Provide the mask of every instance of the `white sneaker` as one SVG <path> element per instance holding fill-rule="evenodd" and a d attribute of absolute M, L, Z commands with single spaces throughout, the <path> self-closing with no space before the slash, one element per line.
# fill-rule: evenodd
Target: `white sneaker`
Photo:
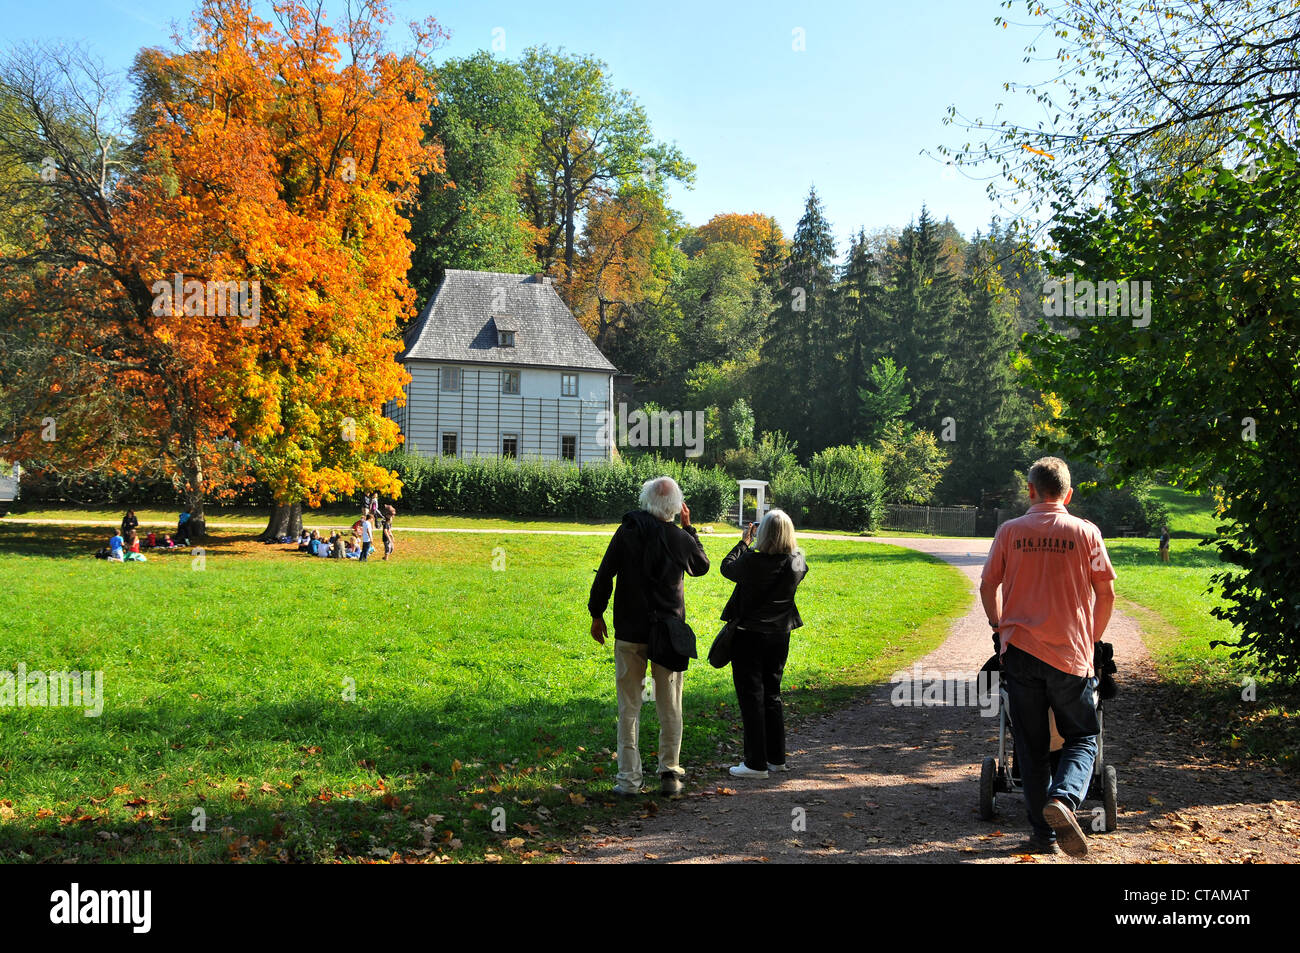
<path fill-rule="evenodd" d="M 768 763 L 768 772 L 788 772 L 790 769 L 787 763 L 778 764 Z"/>
<path fill-rule="evenodd" d="M 729 772 L 731 776 L 741 778 L 765 779 L 769 777 L 769 773 L 765 770 L 761 771 L 754 770 L 749 768 L 743 763 L 730 767 Z"/>

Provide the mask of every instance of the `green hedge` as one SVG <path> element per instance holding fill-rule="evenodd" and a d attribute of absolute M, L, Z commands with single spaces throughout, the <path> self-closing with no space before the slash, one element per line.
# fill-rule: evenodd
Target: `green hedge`
<path fill-rule="evenodd" d="M 862 445 L 830 447 L 813 456 L 807 468 L 793 467 L 782 470 L 771 482 L 774 504 L 783 508 L 797 525 L 858 532 L 878 529 L 884 514 L 885 482 L 882 455 Z"/>
<path fill-rule="evenodd" d="M 404 486 L 397 507 L 408 513 L 454 513 L 528 517 L 561 517 L 612 520 L 637 507 L 640 488 L 647 479 L 666 474 L 677 480 L 695 521 L 713 521 L 723 516 L 735 493 L 735 481 L 721 470 L 644 455 L 582 466 L 567 462 L 529 459 L 426 457 L 419 454 L 398 451 L 380 456 L 377 463 L 397 473 Z"/>

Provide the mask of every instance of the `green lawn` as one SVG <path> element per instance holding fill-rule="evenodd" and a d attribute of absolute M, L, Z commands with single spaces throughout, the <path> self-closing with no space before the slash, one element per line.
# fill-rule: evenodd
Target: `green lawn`
<path fill-rule="evenodd" d="M 0 669 L 104 671 L 104 711 L 97 719 L 68 708 L 0 708 L 0 860 L 319 860 L 430 856 L 530 858 L 606 815 L 635 809 L 610 797 L 615 721 L 612 648 L 589 640 L 585 596 L 606 540 L 594 537 L 415 534 L 400 540 L 399 560 L 367 564 L 312 559 L 233 535 L 208 541 L 201 570 L 188 552 L 152 556 L 147 564 L 110 564 L 84 556 L 102 531 L 0 524 L 0 605 L 7 635 Z M 934 648 L 971 598 L 960 573 L 914 552 L 867 543 L 809 540 L 810 573 L 799 594 L 806 624 L 794 637 L 784 693 L 793 718 L 836 704 Z M 687 676 L 684 762 L 697 786 L 722 782 L 717 766 L 735 761 L 740 732 L 729 673 L 696 661 Z M 687 584 L 690 618 L 706 648 L 730 586 L 715 571 L 732 538 L 707 539 L 715 570 Z M 643 756 L 655 750 L 653 705 L 643 719 Z M 503 808 L 509 830 L 497 834 L 490 827 L 496 808 Z M 195 831 L 195 808 L 206 813 L 206 831 Z"/>

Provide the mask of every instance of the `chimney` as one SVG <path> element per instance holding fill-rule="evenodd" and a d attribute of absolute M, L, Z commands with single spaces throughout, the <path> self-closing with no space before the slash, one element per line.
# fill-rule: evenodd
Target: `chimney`
<path fill-rule="evenodd" d="M 534 273 L 532 277 L 534 282 L 540 284 L 544 283 L 544 277 L 543 273 Z"/>

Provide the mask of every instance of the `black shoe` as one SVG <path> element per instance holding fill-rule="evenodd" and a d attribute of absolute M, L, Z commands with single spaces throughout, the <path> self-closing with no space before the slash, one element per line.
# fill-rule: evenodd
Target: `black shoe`
<path fill-rule="evenodd" d="M 1055 839 L 1043 838 L 1035 834 L 1029 837 L 1024 843 L 1017 848 L 1017 852 L 1022 853 L 1055 855 L 1060 853 L 1060 847 Z"/>
<path fill-rule="evenodd" d="M 1043 820 L 1054 829 L 1061 847 L 1071 857 L 1084 857 L 1088 850 L 1085 837 L 1077 821 L 1073 809 L 1056 799 L 1051 799 L 1043 809 Z"/>
<path fill-rule="evenodd" d="M 661 794 L 672 797 L 681 795 L 683 791 L 683 785 L 680 777 L 675 774 L 670 772 L 665 772 L 661 777 Z"/>

